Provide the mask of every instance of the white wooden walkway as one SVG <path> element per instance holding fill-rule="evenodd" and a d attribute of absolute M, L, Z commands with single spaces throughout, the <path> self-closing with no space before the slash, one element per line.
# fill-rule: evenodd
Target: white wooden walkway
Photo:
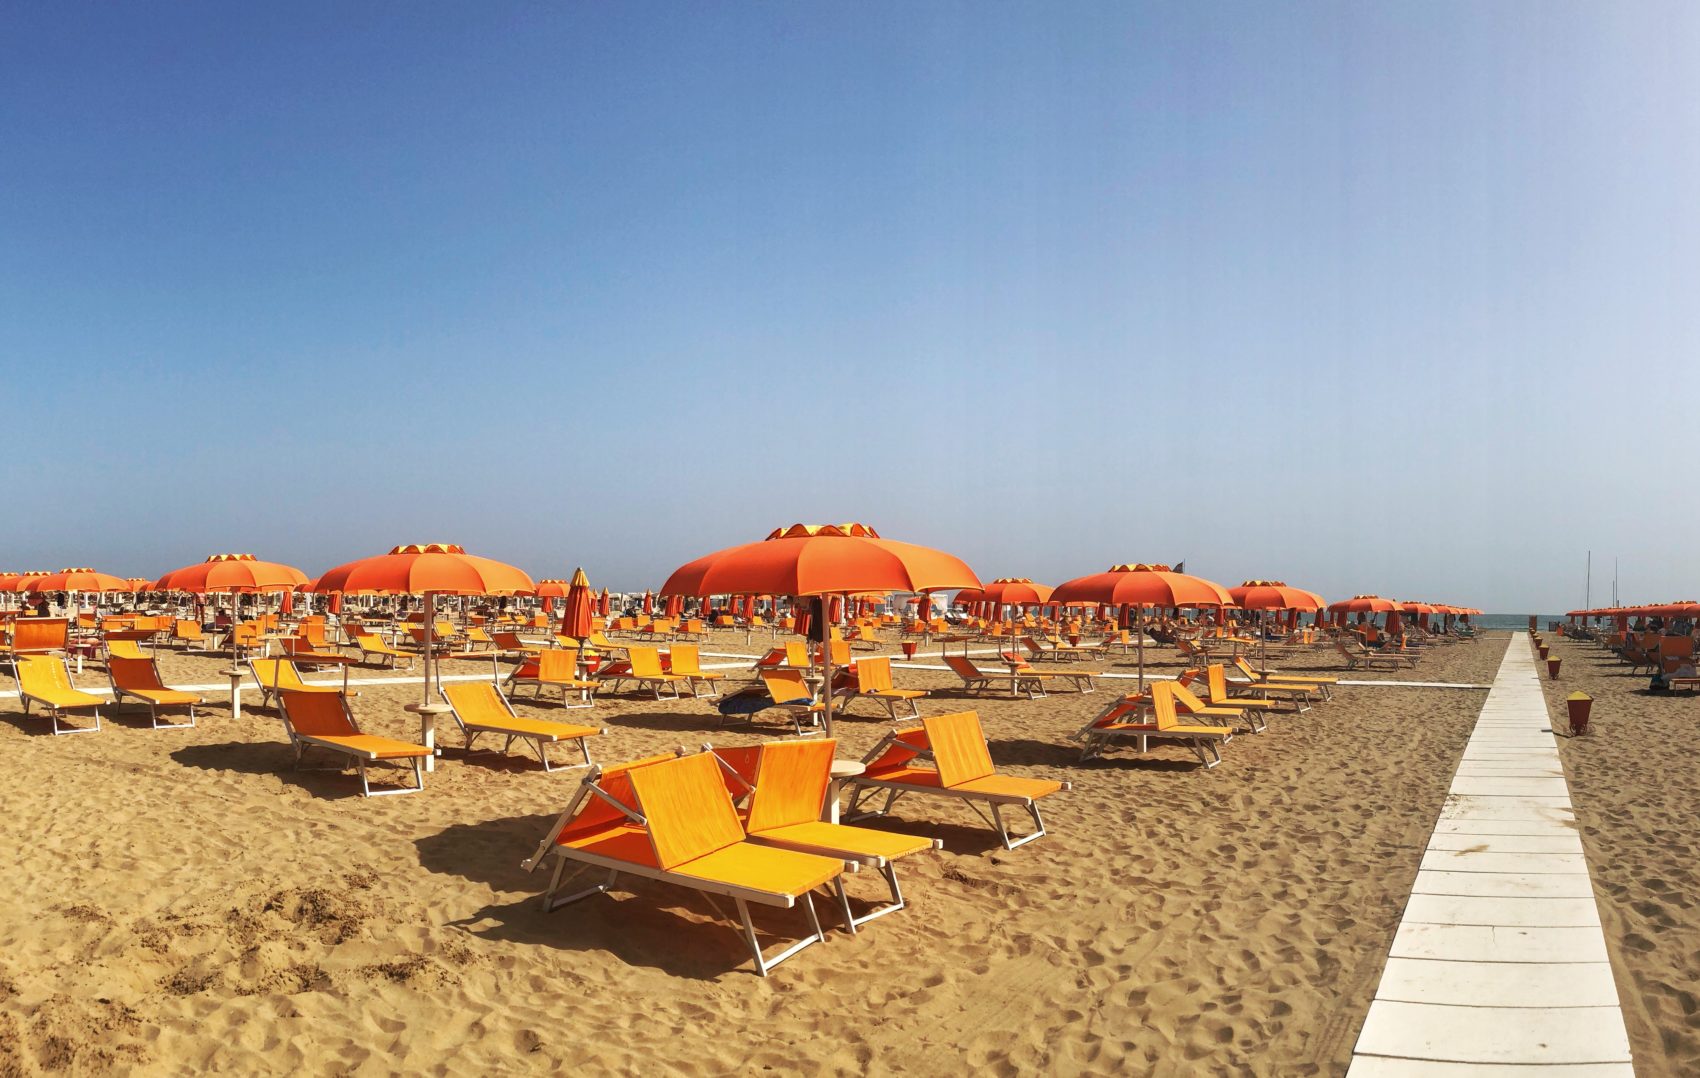
<path fill-rule="evenodd" d="M 1627 1037 L 1582 846 L 1527 633 L 1515 632 L 1465 751 L 1427 849 L 1348 1071 L 1352 1078 L 1446 1075 L 1507 1075 L 1632 1076 Z"/>

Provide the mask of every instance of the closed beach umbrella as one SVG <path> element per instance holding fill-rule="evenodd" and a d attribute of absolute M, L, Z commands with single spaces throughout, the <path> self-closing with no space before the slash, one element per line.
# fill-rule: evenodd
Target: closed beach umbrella
<path fill-rule="evenodd" d="M 915 592 L 980 586 L 980 581 L 966 564 L 954 556 L 931 548 L 884 539 L 866 525 L 852 523 L 836 525 L 798 525 L 774 530 L 765 540 L 724 549 L 697 559 L 673 571 L 662 590 L 668 593 L 698 595 L 727 592 L 749 592 L 817 596 L 873 591 Z M 832 732 L 830 647 L 826 651 L 823 719 L 828 737 Z"/>
<path fill-rule="evenodd" d="M 654 607 L 654 596 L 652 591 L 646 589 L 642 602 L 642 611 L 645 616 L 652 616 Z"/>
<path fill-rule="evenodd" d="M 576 569 L 565 598 L 561 629 L 562 634 L 582 641 L 592 633 L 592 612 L 591 589 L 583 567 Z"/>

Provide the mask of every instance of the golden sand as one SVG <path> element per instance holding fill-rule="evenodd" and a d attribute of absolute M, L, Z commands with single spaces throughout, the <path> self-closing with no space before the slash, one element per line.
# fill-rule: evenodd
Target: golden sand
<path fill-rule="evenodd" d="M 909 908 L 801 953 L 765 980 L 754 973 L 738 936 L 695 894 L 642 880 L 547 915 L 536 904 L 546 879 L 519 866 L 576 788 L 582 771 L 543 772 L 526 758 L 464 757 L 446 716 L 439 729 L 445 754 L 421 795 L 361 800 L 353 775 L 293 772 L 279 721 L 250 692 L 238 722 L 218 692 L 194 730 L 152 731 L 140 715 L 113 717 L 99 735 L 53 738 L 13 700 L 0 703 L 0 788 L 10 869 L 0 903 L 0 1074 L 112 1068 L 159 1074 L 197 1068 L 480 1074 L 576 1067 L 608 1070 L 805 1068 L 839 1073 L 934 1072 L 972 1067 L 1064 1073 L 1129 1068 L 1175 1074 L 1240 1067 L 1291 1074 L 1343 1072 L 1430 830 L 1484 691 L 1346 686 L 1333 701 L 1225 746 L 1225 764 L 1207 773 L 1180 747 L 1080 764 L 1070 735 L 1108 700 L 1111 692 L 1022 700 L 962 698 L 947 674 L 897 669 L 899 686 L 936 689 L 924 711 L 978 709 L 1000 770 L 1074 782 L 1044 807 L 1051 835 L 1009 853 L 967 809 L 919 801 L 880 825 L 943 838 L 946 850 L 902 863 Z M 1673 751 L 1655 774 L 1627 753 L 1575 767 L 1577 810 L 1613 838 L 1606 858 L 1587 835 L 1606 897 L 1662 864 L 1665 915 L 1607 912 L 1622 969 L 1634 971 L 1631 942 L 1686 919 L 1687 984 L 1694 983 L 1693 881 L 1668 869 L 1675 837 L 1639 839 L 1693 822 L 1674 804 L 1597 807 L 1598 786 L 1646 787 L 1694 759 Z M 711 740 L 744 745 L 764 736 L 746 726 L 719 730 L 709 702 L 660 703 L 629 693 L 582 712 L 524 703 L 521 712 L 610 725 L 593 750 L 606 763 Z M 1488 683 L 1504 652 L 1504 635 L 1436 649 L 1403 679 Z M 416 739 L 418 684 L 362 687 L 352 706 L 367 731 Z M 1683 1058 L 1692 1060 L 1693 997 L 1672 989 L 1639 1010 L 1626 998 L 1633 1036 L 1690 1023 Z M 840 756 L 861 756 L 890 726 L 864 701 L 839 726 Z M 225 659 L 167 653 L 160 662 L 168 683 L 217 682 Z M 758 911 L 759 922 L 790 939 L 801 919 L 797 911 Z M 720 634 L 703 651 L 755 654 L 741 634 Z M 878 880 L 851 880 L 852 893 L 873 897 Z M 1153 666 L 1173 673 L 1175 653 L 1160 650 Z M 1118 657 L 1100 668 L 1131 673 L 1133 659 Z M 80 683 L 104 683 L 92 664 Z"/>

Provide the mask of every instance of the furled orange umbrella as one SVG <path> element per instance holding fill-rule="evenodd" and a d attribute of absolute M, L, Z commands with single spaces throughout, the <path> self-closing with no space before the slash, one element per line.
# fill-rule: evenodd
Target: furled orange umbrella
<path fill-rule="evenodd" d="M 672 572 L 662 590 L 667 594 L 767 593 L 795 595 L 824 595 L 874 591 L 918 592 L 982 586 L 972 570 L 957 557 L 930 548 L 881 538 L 873 529 L 856 523 L 833 525 L 798 525 L 774 530 L 765 540 L 724 549 L 695 560 Z M 829 648 L 825 650 L 825 686 L 823 717 L 827 736 L 831 736 L 832 709 L 831 698 L 832 669 Z"/>
<path fill-rule="evenodd" d="M 1138 689 L 1143 692 L 1143 610 L 1149 607 L 1224 607 L 1234 605 L 1234 597 L 1219 585 L 1206 579 L 1177 572 L 1166 564 L 1134 563 L 1113 566 L 1105 572 L 1074 579 L 1057 586 L 1050 595 L 1052 602 L 1084 602 L 1131 606 L 1140 611 L 1135 625 L 1138 657 Z"/>
<path fill-rule="evenodd" d="M 586 574 L 581 566 L 575 571 L 566 596 L 560 632 L 564 635 L 582 640 L 592 633 L 592 612 L 591 591 Z"/>
<path fill-rule="evenodd" d="M 646 589 L 642 602 L 642 611 L 645 616 L 653 616 L 654 604 L 654 593 Z"/>
<path fill-rule="evenodd" d="M 599 611 L 602 617 L 607 618 L 611 611 L 611 599 L 609 591 L 606 587 L 601 591 L 599 607 Z"/>
<path fill-rule="evenodd" d="M 467 554 L 461 546 L 450 544 L 414 544 L 394 547 L 388 553 L 347 563 L 327 571 L 312 586 L 313 592 L 364 595 L 422 595 L 425 600 L 424 639 L 424 680 L 422 705 L 411 709 L 430 715 L 432 678 L 436 667 L 433 657 L 435 603 L 437 595 L 515 595 L 532 593 L 537 586 L 525 572 L 506 563 Z"/>

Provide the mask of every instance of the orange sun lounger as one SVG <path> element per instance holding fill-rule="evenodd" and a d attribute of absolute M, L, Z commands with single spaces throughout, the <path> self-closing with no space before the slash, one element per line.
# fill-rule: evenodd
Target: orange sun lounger
<path fill-rule="evenodd" d="M 1219 746 L 1231 740 L 1234 732 L 1231 727 L 1181 723 L 1177 713 L 1174 684 L 1166 682 L 1153 682 L 1149 695 L 1129 695 L 1111 704 L 1073 736 L 1083 742 L 1081 762 L 1101 756 L 1116 743 L 1132 741 L 1140 753 L 1146 752 L 1151 741 L 1175 742 L 1187 747 L 1208 770 L 1222 761 Z M 1149 718 L 1143 717 L 1147 709 L 1155 713 Z"/>
<path fill-rule="evenodd" d="M 907 718 L 919 717 L 917 701 L 929 695 L 925 690 L 897 689 L 893 687 L 889 657 L 869 657 L 861 660 L 857 665 L 854 685 L 843 691 L 845 698 L 843 709 L 847 713 L 849 704 L 858 698 L 865 697 L 883 704 L 892 720 L 897 719 L 896 708 L 899 702 L 908 704 L 909 712 Z"/>
<path fill-rule="evenodd" d="M 280 687 L 281 716 L 295 756 L 295 765 L 299 770 L 306 749 L 319 748 L 351 759 L 357 766 L 363 797 L 419 793 L 423 787 L 423 762 L 433 751 L 422 745 L 363 733 L 357 728 L 344 695 L 334 691 L 301 691 Z M 367 768 L 370 763 L 391 760 L 411 763 L 415 778 L 414 786 L 372 791 L 368 783 Z M 332 768 L 318 768 L 302 770 L 345 770 L 345 764 Z"/>
<path fill-rule="evenodd" d="M 856 818 L 856 809 L 864 795 L 886 793 L 885 807 L 868 811 L 862 815 L 886 815 L 900 797 L 911 794 L 942 797 L 962 801 L 995 828 L 1006 849 L 1013 849 L 1046 834 L 1037 801 L 1072 787 L 1069 783 L 996 774 L 977 713 L 970 711 L 923 718 L 921 726 L 895 730 L 880 741 L 863 760 L 866 770 L 862 775 L 846 779 L 853 792 L 846 816 Z M 1020 807 L 1030 815 L 1034 829 L 1025 835 L 1013 838 L 1001 818 L 1002 807 Z M 990 809 L 989 816 L 979 808 L 982 803 Z"/>
<path fill-rule="evenodd" d="M 655 757 L 603 770 L 593 767 L 578 792 L 523 867 L 531 872 L 553 856 L 556 866 L 541 902 L 546 911 L 611 889 L 622 874 L 668 883 L 734 901 L 745 942 L 758 972 L 765 977 L 777 964 L 825 938 L 811 896 L 816 889 L 831 888 L 848 923 L 851 915 L 842 882 L 845 860 L 748 842 L 713 754 L 700 753 L 682 757 Z M 786 909 L 802 904 L 809 923 L 809 933 L 771 957 L 764 953 L 748 909 L 751 903 Z M 568 894 L 560 894 L 564 884 L 586 870 L 607 872 L 602 882 Z"/>
<path fill-rule="evenodd" d="M 943 847 L 941 841 L 821 820 L 837 743 L 834 739 L 804 741 L 770 742 L 747 749 L 729 750 L 706 747 L 720 758 L 727 785 L 736 802 L 746 794 L 745 827 L 751 842 L 847 860 L 880 871 L 891 894 L 888 902 L 851 919 L 851 928 L 904 907 L 905 902 L 896 875 L 895 861 L 912 854 Z M 752 775 L 747 761 L 752 749 L 755 757 Z"/>
<path fill-rule="evenodd" d="M 1332 697 L 1332 687 L 1338 683 L 1339 679 L 1331 676 L 1316 676 L 1293 674 L 1284 674 L 1267 669 L 1257 670 L 1244 657 L 1233 660 L 1236 668 L 1254 684 L 1267 684 L 1272 686 L 1293 685 L 1314 689 L 1324 700 Z"/>
<path fill-rule="evenodd" d="M 195 726 L 195 706 L 203 703 L 203 699 L 196 694 L 171 688 L 163 684 L 155 661 L 152 657 L 132 658 L 113 655 L 108 657 L 108 671 L 115 699 L 120 702 L 126 697 L 132 697 L 145 703 L 149 710 L 151 723 L 154 729 L 175 729 Z M 185 707 L 188 712 L 188 722 L 160 724 L 158 712 L 159 707 Z"/>
<path fill-rule="evenodd" d="M 574 649 L 549 648 L 522 660 L 508 677 L 509 686 L 517 687 L 522 684 L 536 685 L 536 695 L 539 699 L 545 686 L 557 687 L 561 690 L 563 707 L 569 709 L 586 709 L 594 706 L 596 691 L 601 688 L 601 681 L 581 679 L 578 674 L 578 651 Z M 569 703 L 569 692 L 578 692 L 579 703 Z"/>
<path fill-rule="evenodd" d="M 695 644 L 675 643 L 670 648 L 671 674 L 687 678 L 693 696 L 697 696 L 697 684 L 702 683 L 709 691 L 703 694 L 704 698 L 715 699 L 720 695 L 715 683 L 724 680 L 727 675 L 704 671 L 701 667 L 699 646 Z"/>
<path fill-rule="evenodd" d="M 592 764 L 586 741 L 587 737 L 607 734 L 606 728 L 520 717 L 513 710 L 509 702 L 491 682 L 477 681 L 444 685 L 441 690 L 465 738 L 465 748 L 470 753 L 478 736 L 487 733 L 506 737 L 501 753 L 508 753 L 516 739 L 531 742 L 546 772 L 553 770 L 545 746 L 562 741 L 575 741 L 584 759 L 584 767 Z"/>
<path fill-rule="evenodd" d="M 24 711 L 27 716 L 32 703 L 41 705 L 49 714 L 53 735 L 64 735 L 100 731 L 99 708 L 107 703 L 103 697 L 74 688 L 64 657 L 60 656 L 18 654 L 13 656 L 14 670 Z M 60 720 L 67 711 L 91 711 L 95 722 L 92 727 L 61 727 Z"/>

